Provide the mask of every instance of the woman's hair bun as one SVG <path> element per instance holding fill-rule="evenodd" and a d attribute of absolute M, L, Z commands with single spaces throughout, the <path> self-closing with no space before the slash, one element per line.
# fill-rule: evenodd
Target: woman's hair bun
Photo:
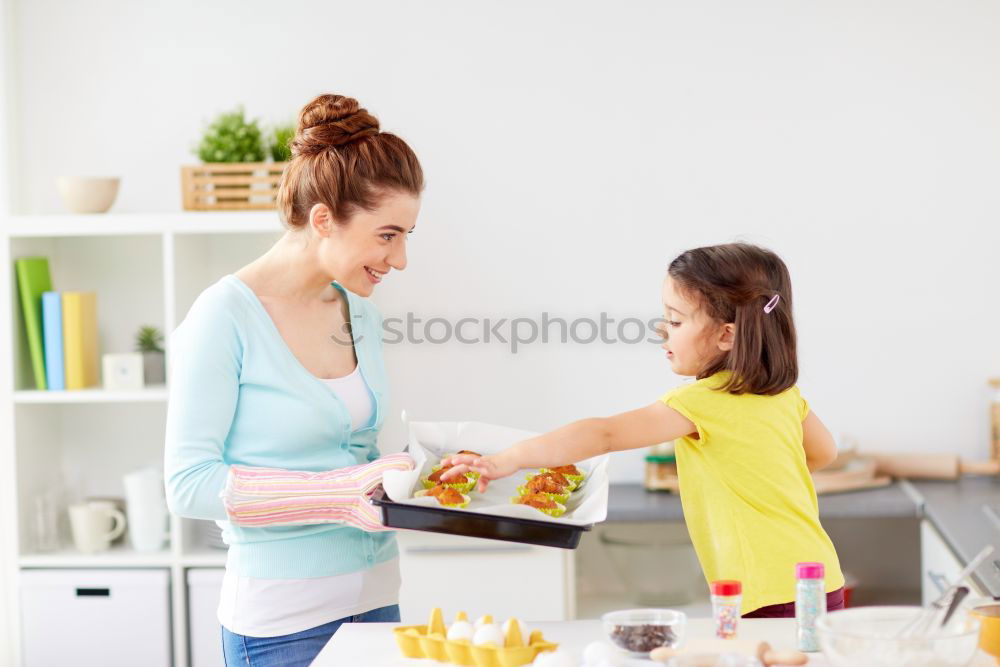
<path fill-rule="evenodd" d="M 358 103 L 356 99 L 342 95 L 326 94 L 317 97 L 302 109 L 299 116 L 296 134 L 290 144 L 293 155 L 311 155 L 356 141 L 362 138 L 379 134 L 379 121 Z"/>

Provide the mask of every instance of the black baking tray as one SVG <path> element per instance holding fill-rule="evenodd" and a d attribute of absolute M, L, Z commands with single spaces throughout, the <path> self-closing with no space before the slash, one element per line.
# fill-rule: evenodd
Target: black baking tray
<path fill-rule="evenodd" d="M 562 524 L 555 522 L 498 516 L 430 506 L 421 506 L 395 502 L 388 498 L 380 484 L 371 495 L 372 502 L 381 508 L 383 525 L 394 528 L 451 534 L 568 549 L 576 549 L 583 533 L 592 530 L 593 524 L 582 525 Z"/>

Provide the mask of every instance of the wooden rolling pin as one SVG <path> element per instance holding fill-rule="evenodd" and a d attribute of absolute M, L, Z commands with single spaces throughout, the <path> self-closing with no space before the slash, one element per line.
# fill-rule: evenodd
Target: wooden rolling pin
<path fill-rule="evenodd" d="M 875 454 L 869 456 L 875 461 L 877 474 L 896 477 L 926 479 L 953 480 L 964 474 L 983 475 L 1000 475 L 1000 461 L 983 461 L 977 462 L 963 461 L 957 455 L 941 454 Z"/>
<path fill-rule="evenodd" d="M 650 652 L 650 659 L 657 662 L 665 663 L 675 657 L 691 657 L 704 656 L 706 660 L 705 664 L 715 666 L 715 658 L 721 654 L 735 654 L 746 657 L 756 658 L 766 667 L 774 665 L 805 665 L 808 661 L 806 654 L 796 651 L 774 651 L 767 642 L 733 639 L 689 639 L 681 649 L 661 647 Z M 699 665 L 702 663 L 696 660 L 692 665 Z"/>

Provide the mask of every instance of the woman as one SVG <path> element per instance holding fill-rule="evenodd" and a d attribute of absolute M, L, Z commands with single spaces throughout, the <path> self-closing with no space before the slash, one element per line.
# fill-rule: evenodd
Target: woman
<path fill-rule="evenodd" d="M 387 469 L 409 469 L 413 463 L 404 453 L 379 459 L 376 439 L 385 415 L 387 386 L 381 350 L 381 317 L 366 298 L 391 270 L 406 267 L 406 241 L 418 214 L 423 178 L 418 158 L 401 138 L 380 131 L 378 121 L 352 98 L 322 94 L 303 108 L 278 196 L 278 209 L 288 231 L 267 253 L 202 292 L 173 336 L 165 463 L 168 503 L 173 512 L 183 517 L 217 520 L 229 550 L 219 609 L 226 665 L 308 665 L 343 622 L 398 621 L 399 558 L 393 534 L 383 531 L 367 496 Z"/>

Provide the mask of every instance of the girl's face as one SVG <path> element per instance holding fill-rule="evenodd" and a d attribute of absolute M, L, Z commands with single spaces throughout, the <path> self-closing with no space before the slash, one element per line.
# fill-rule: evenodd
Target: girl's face
<path fill-rule="evenodd" d="M 349 291 L 364 297 L 370 296 L 375 288 L 392 269 L 403 270 L 407 265 L 406 252 L 407 235 L 413 231 L 420 206 L 420 199 L 407 193 L 391 192 L 384 195 L 375 211 L 360 210 L 343 224 L 335 224 L 327 207 L 321 204 L 315 205 L 310 213 L 311 231 L 319 237 L 317 253 L 322 271 Z"/>
<path fill-rule="evenodd" d="M 668 275 L 663 284 L 662 295 L 665 321 L 660 332 L 664 339 L 663 348 L 674 372 L 683 376 L 697 376 L 703 368 L 722 354 L 732 349 L 733 335 L 735 328 L 734 323 L 719 323 L 707 316 L 697 303 L 693 303 L 678 290 L 672 278 Z"/>

